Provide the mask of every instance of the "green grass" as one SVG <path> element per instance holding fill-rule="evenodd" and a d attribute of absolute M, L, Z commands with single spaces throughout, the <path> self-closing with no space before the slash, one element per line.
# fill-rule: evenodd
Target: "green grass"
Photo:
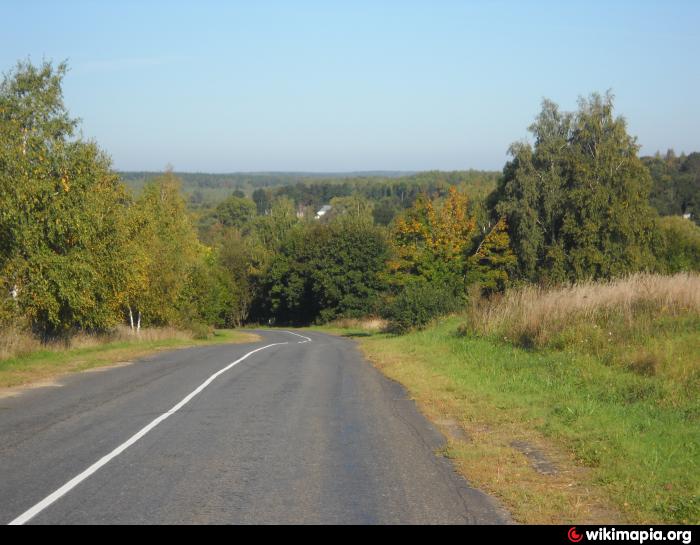
<path fill-rule="evenodd" d="M 700 425 L 700 401 L 695 385 L 698 373 L 697 322 L 680 320 L 659 328 L 659 336 L 640 339 L 644 347 L 657 343 L 670 349 L 684 371 L 682 381 L 674 372 L 647 374 L 605 361 L 597 352 L 563 343 L 561 349 L 528 350 L 491 339 L 456 335 L 461 318 L 449 318 L 426 330 L 402 336 L 376 335 L 357 337 L 365 353 L 384 373 L 406 385 L 428 416 L 437 419 L 448 416 L 457 420 L 474 439 L 471 443 L 452 441 L 448 450 L 457 465 L 472 482 L 501 497 L 517 519 L 526 522 L 609 522 L 617 520 L 642 523 L 700 523 Z M 560 479 L 535 474 L 524 457 L 512 450 L 511 441 L 520 438 L 540 446 L 560 465 Z M 693 351 L 685 354 L 673 346 Z"/>
<path fill-rule="evenodd" d="M 254 342 L 260 338 L 252 333 L 234 330 L 216 330 L 212 336 L 206 339 L 170 338 L 151 340 L 115 341 L 82 348 L 76 348 L 61 350 L 48 349 L 35 351 L 21 356 L 0 360 L 0 387 L 11 387 L 49 381 L 65 373 L 81 371 L 131 360 L 157 351 L 180 348 L 216 344 Z"/>

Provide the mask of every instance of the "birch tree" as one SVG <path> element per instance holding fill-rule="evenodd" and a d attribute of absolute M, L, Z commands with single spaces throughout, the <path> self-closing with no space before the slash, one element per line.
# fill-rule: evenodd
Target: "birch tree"
<path fill-rule="evenodd" d="M 0 85 L 0 281 L 3 293 L 10 295 L 19 315 L 25 316 L 35 330 L 45 335 L 64 334 L 74 329 L 101 330 L 109 328 L 119 321 L 119 301 L 129 277 L 122 265 L 127 250 L 121 242 L 123 235 L 123 216 L 128 198 L 123 187 L 111 169 L 110 159 L 94 144 L 74 137 L 78 122 L 70 117 L 63 103 L 61 86 L 68 67 L 62 63 L 55 67 L 49 62 L 37 67 L 29 63 L 19 63 Z"/>

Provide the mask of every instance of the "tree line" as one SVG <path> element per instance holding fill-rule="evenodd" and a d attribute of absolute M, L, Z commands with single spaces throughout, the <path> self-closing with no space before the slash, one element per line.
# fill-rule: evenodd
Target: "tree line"
<path fill-rule="evenodd" d="M 82 331 L 106 331 L 121 323 L 133 327 L 172 325 L 206 332 L 208 327 L 230 327 L 252 322 L 308 324 L 342 317 L 385 316 L 397 332 L 425 324 L 435 316 L 460 308 L 469 297 L 490 296 L 523 282 L 558 283 L 618 276 L 641 270 L 671 271 L 700 269 L 700 227 L 681 217 L 660 218 L 652 203 L 666 199 L 670 213 L 687 213 L 696 203 L 684 188 L 694 183 L 695 155 L 640 160 L 638 143 L 627 132 L 624 118 L 614 116 L 612 95 L 593 95 L 581 101 L 576 112 L 564 112 L 547 100 L 531 128 L 533 143 L 516 142 L 500 177 L 474 171 L 459 173 L 424 173 L 403 178 L 319 180 L 246 192 L 238 189 L 217 204 L 196 207 L 183 193 L 180 180 L 171 170 L 145 181 L 138 195 L 127 188 L 97 145 L 76 136 L 78 124 L 64 108 L 61 87 L 67 66 L 21 63 L 3 79 L 0 91 L 0 326 L 25 327 L 46 338 Z M 674 188 L 666 198 L 651 173 L 662 170 Z M 314 216 L 321 204 L 331 204 L 330 212 L 319 219 Z"/>

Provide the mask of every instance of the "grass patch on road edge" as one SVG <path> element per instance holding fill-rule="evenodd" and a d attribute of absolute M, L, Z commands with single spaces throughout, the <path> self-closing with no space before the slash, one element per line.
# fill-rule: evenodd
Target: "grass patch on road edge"
<path fill-rule="evenodd" d="M 446 453 L 471 484 L 500 498 L 517 521 L 528 523 L 621 523 L 698 522 L 698 429 L 697 414 L 664 404 L 663 388 L 647 377 L 606 365 L 593 356 L 554 350 L 531 351 L 484 339 L 457 336 L 456 331 L 461 318 L 449 318 L 423 331 L 397 336 L 357 331 L 351 332 L 368 358 L 385 374 L 405 385 L 426 415 L 447 433 L 448 441 Z M 555 475 L 538 472 L 524 444 L 545 456 L 556 468 Z M 457 422 L 467 437 L 450 437 L 449 422 Z M 344 335 L 340 328 L 325 331 Z"/>
<path fill-rule="evenodd" d="M 186 336 L 176 336 L 169 338 L 150 340 L 122 340 L 80 348 L 38 350 L 21 356 L 0 360 L 0 388 L 6 388 L 29 385 L 39 382 L 47 382 L 67 373 L 78 372 L 125 362 L 160 351 L 199 346 L 232 343 L 251 343 L 260 340 L 259 336 L 250 332 L 235 330 L 217 330 L 207 339 L 193 339 Z"/>

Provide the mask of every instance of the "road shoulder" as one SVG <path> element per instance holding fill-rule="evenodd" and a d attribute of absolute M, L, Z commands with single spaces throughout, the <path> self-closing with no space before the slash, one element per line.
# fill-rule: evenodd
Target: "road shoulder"
<path fill-rule="evenodd" d="M 182 338 L 174 338 L 151 341 L 121 342 L 108 343 L 91 347 L 52 351 L 48 350 L 37 352 L 20 357 L 0 361 L 0 398 L 15 397 L 29 390 L 45 387 L 60 387 L 60 378 L 77 373 L 102 371 L 131 364 L 135 361 L 163 351 L 177 350 L 195 347 L 225 344 L 243 344 L 259 342 L 262 338 L 253 332 L 241 330 L 221 330 L 209 338 L 201 340 Z"/>

